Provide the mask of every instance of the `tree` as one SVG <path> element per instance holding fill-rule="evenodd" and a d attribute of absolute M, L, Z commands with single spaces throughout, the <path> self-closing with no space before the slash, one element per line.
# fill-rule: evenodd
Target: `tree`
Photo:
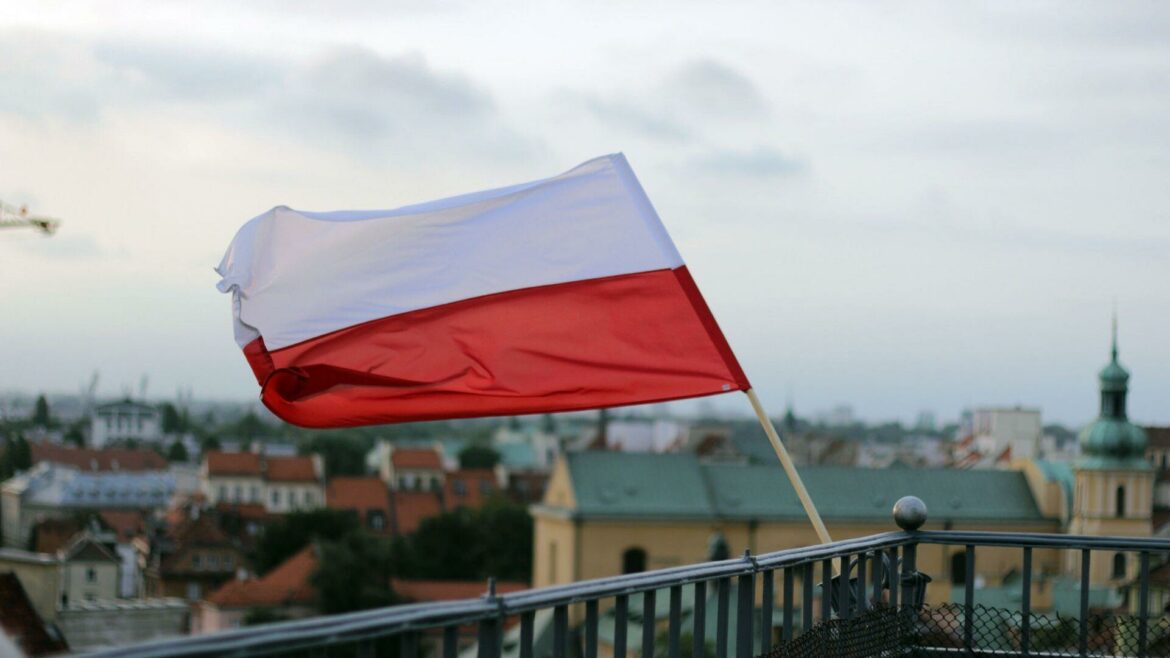
<path fill-rule="evenodd" d="M 350 511 L 320 509 L 309 511 L 291 512 L 268 526 L 257 545 L 255 562 L 258 572 L 262 574 L 283 562 L 306 546 L 311 540 L 337 538 L 360 528 L 359 518 Z"/>
<path fill-rule="evenodd" d="M 200 438 L 200 446 L 201 452 L 206 453 L 210 451 L 216 451 L 221 450 L 221 443 L 216 436 L 208 434 Z"/>
<path fill-rule="evenodd" d="M 72 443 L 78 447 L 84 447 L 85 443 L 84 425 L 86 421 L 77 421 L 71 425 L 63 437 L 65 442 Z"/>
<path fill-rule="evenodd" d="M 545 413 L 542 418 L 542 430 L 545 434 L 556 435 L 556 423 L 554 415 Z"/>
<path fill-rule="evenodd" d="M 188 452 L 184 444 L 181 440 L 175 440 L 169 447 L 165 456 L 168 462 L 187 462 L 189 458 Z"/>
<path fill-rule="evenodd" d="M 233 435 L 242 439 L 249 439 L 268 436 L 272 434 L 273 428 L 259 418 L 254 411 L 249 410 L 243 417 L 234 423 L 230 430 Z"/>
<path fill-rule="evenodd" d="M 36 399 L 34 412 L 31 420 L 34 426 L 45 427 L 50 427 L 52 422 L 48 403 L 46 397 L 42 394 Z"/>
<path fill-rule="evenodd" d="M 533 528 L 531 517 L 524 506 L 500 499 L 491 501 L 477 510 L 462 508 L 426 519 L 404 547 L 396 547 L 395 558 L 401 575 L 417 578 L 476 580 L 494 577 L 504 580 L 527 580 L 531 576 Z"/>
<path fill-rule="evenodd" d="M 359 530 L 353 530 L 336 540 L 319 542 L 317 566 L 309 581 L 317 592 L 318 606 L 324 614 L 335 614 L 391 605 L 398 600 L 390 586 L 390 579 L 393 574 L 390 547 L 385 540 L 371 536 Z"/>
<path fill-rule="evenodd" d="M 187 428 L 187 424 L 184 417 L 173 404 L 166 402 L 160 406 L 161 414 L 161 427 L 163 432 L 167 434 L 176 434 L 184 432 Z"/>
<path fill-rule="evenodd" d="M 320 454 L 324 460 L 326 473 L 331 477 L 342 475 L 364 475 L 366 471 L 366 454 L 369 448 L 367 441 L 360 437 L 346 434 L 316 434 L 299 444 L 299 453 L 303 455 Z"/>
<path fill-rule="evenodd" d="M 31 467 L 31 449 L 27 442 L 21 434 L 8 436 L 3 454 L 0 458 L 0 480 L 5 480 Z"/>
<path fill-rule="evenodd" d="M 494 467 L 500 460 L 500 454 L 495 450 L 486 446 L 473 444 L 462 449 L 458 454 L 459 463 L 461 468 L 466 469 L 489 469 Z"/>

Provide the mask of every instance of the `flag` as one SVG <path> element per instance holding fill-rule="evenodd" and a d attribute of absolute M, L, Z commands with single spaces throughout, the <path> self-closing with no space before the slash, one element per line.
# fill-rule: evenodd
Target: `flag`
<path fill-rule="evenodd" d="M 261 401 L 280 418 L 303 427 L 334 427 L 454 418 L 567 411 L 672 400 L 748 389 L 748 382 L 683 261 L 623 155 L 596 158 L 553 178 L 390 210 L 309 212 L 279 206 L 247 222 L 238 232 L 217 269 L 220 291 L 232 293 L 235 336 L 261 388 Z"/>

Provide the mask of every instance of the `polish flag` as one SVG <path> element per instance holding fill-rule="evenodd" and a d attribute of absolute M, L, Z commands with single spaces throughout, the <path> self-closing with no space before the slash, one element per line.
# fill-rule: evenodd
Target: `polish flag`
<path fill-rule="evenodd" d="M 220 292 L 232 292 L 235 336 L 260 385 L 262 402 L 281 419 L 305 427 L 335 427 L 455 418 L 568 411 L 680 399 L 749 389 L 748 381 L 654 209 L 623 155 L 599 157 L 553 178 L 391 210 L 308 212 L 279 206 L 247 222 L 236 235 L 218 268 Z"/>

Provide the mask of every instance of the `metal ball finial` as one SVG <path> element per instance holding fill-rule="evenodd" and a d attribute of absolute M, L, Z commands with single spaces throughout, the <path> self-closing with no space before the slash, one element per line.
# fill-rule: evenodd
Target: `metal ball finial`
<path fill-rule="evenodd" d="M 893 507 L 893 516 L 897 525 L 904 530 L 914 531 L 921 527 L 927 520 L 927 507 L 922 500 L 914 496 L 906 496 L 899 499 Z"/>

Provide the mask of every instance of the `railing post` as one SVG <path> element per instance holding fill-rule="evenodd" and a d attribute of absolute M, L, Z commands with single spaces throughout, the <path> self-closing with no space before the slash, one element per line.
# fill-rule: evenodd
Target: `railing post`
<path fill-rule="evenodd" d="M 628 595 L 618 595 L 615 600 L 614 654 L 614 658 L 625 658 L 626 654 L 627 633 L 628 627 Z"/>
<path fill-rule="evenodd" d="M 692 649 L 692 657 L 706 656 L 706 640 L 705 636 L 706 624 L 705 618 L 706 610 L 706 582 L 699 581 L 694 584 L 694 605 L 692 636 L 693 640 Z"/>
<path fill-rule="evenodd" d="M 651 589 L 643 592 L 642 621 L 642 643 L 641 656 L 648 658 L 653 658 L 654 654 L 654 649 L 656 625 L 656 594 L 655 590 Z"/>
<path fill-rule="evenodd" d="M 534 624 L 534 618 L 535 614 L 532 610 L 521 614 L 521 626 L 519 654 L 520 658 L 533 658 Z"/>
<path fill-rule="evenodd" d="M 1021 609 L 1021 652 L 1025 658 L 1030 655 L 1031 641 L 1031 595 L 1032 573 L 1032 547 L 1024 546 L 1023 551 Z"/>
<path fill-rule="evenodd" d="M 555 606 L 553 613 L 553 658 L 565 658 L 568 633 L 568 609 L 566 605 Z"/>
<path fill-rule="evenodd" d="M 1080 616 L 1078 634 L 1078 651 L 1080 656 L 1085 657 L 1088 653 L 1088 625 L 1089 603 L 1091 553 L 1090 549 L 1081 549 Z"/>
<path fill-rule="evenodd" d="M 599 604 L 597 599 L 593 599 L 586 602 L 585 634 L 584 643 L 584 658 L 597 658 L 598 652 L 598 633 L 599 611 Z"/>
<path fill-rule="evenodd" d="M 729 613 L 730 577 L 724 577 L 717 580 L 716 658 L 727 658 Z"/>
<path fill-rule="evenodd" d="M 1139 658 L 1145 658 L 1148 654 L 1148 627 L 1149 605 L 1149 561 L 1150 557 L 1148 551 L 1141 551 L 1139 558 L 1139 620 Z"/>
<path fill-rule="evenodd" d="M 813 622 L 815 563 L 809 562 L 804 565 L 802 576 L 802 588 L 803 592 L 802 601 L 802 630 L 806 631 L 811 629 Z"/>
<path fill-rule="evenodd" d="M 964 647 L 970 651 L 974 648 L 974 611 L 975 567 L 976 553 L 974 544 L 967 544 L 965 548 L 965 573 L 964 596 Z"/>
<path fill-rule="evenodd" d="M 771 650 L 771 631 L 773 622 L 772 615 L 774 604 L 774 571 L 768 570 L 761 573 L 762 585 L 762 600 L 760 632 L 761 653 L 766 654 Z M 782 635 L 781 642 L 785 641 L 787 637 Z"/>
<path fill-rule="evenodd" d="M 794 597 L 794 577 L 793 568 L 789 567 L 784 570 L 783 577 L 783 626 L 782 635 L 785 641 L 792 641 L 794 633 L 793 629 Z"/>
<path fill-rule="evenodd" d="M 670 588 L 670 593 L 668 631 L 668 658 L 680 658 L 681 616 L 682 585 L 675 585 Z"/>
<path fill-rule="evenodd" d="M 750 573 L 739 576 L 737 588 L 738 594 L 736 620 L 737 624 L 736 643 L 736 658 L 752 658 L 754 653 L 752 628 L 753 624 L 754 596 L 754 576 Z"/>

